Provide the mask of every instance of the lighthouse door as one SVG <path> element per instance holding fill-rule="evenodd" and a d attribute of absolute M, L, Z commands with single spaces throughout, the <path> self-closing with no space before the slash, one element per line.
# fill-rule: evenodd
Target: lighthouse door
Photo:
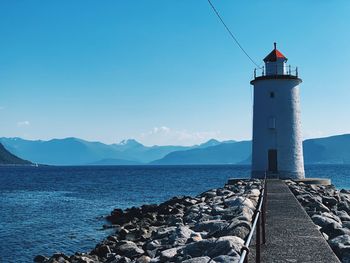
<path fill-rule="evenodd" d="M 273 172 L 277 172 L 277 150 L 275 149 L 270 149 L 268 152 L 268 171 Z"/>

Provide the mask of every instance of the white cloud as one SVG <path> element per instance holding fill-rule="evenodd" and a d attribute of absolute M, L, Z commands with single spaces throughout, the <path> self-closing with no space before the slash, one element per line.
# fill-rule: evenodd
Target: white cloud
<path fill-rule="evenodd" d="M 186 130 L 187 129 L 181 130 L 174 130 L 168 127 L 164 126 L 155 127 L 151 130 L 147 132 L 141 134 L 141 139 L 145 144 L 152 145 L 190 145 L 199 144 L 213 138 L 218 138 L 220 131 L 204 131 L 194 132 Z"/>
<path fill-rule="evenodd" d="M 17 122 L 17 126 L 20 127 L 30 126 L 30 122 L 26 120 L 27 121 L 21 121 Z"/>

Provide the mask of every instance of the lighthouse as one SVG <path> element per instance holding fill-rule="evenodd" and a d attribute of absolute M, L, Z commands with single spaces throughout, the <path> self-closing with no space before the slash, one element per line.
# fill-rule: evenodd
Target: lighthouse
<path fill-rule="evenodd" d="M 253 126 L 252 161 L 252 178 L 263 178 L 266 174 L 268 178 L 284 178 L 301 179 L 305 177 L 304 166 L 301 128 L 299 84 L 303 81 L 299 78 L 297 68 L 286 65 L 287 59 L 276 47 L 276 43 L 274 43 L 274 48 L 264 59 L 265 66 L 263 67 L 261 75 L 258 76 L 254 69 L 254 79 L 250 82 L 254 87 Z"/>

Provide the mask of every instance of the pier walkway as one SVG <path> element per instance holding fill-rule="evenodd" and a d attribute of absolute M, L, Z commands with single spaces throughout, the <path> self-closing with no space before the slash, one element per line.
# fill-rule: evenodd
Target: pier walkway
<path fill-rule="evenodd" d="M 266 224 L 266 244 L 261 245 L 261 262 L 266 263 L 280 263 L 284 262 L 293 263 L 340 263 L 340 262 L 304 209 L 299 203 L 287 186 L 282 180 L 276 179 L 268 179 L 267 184 L 267 201 Z M 250 247 L 251 251 L 249 255 L 249 262 L 255 262 L 255 239 Z"/>

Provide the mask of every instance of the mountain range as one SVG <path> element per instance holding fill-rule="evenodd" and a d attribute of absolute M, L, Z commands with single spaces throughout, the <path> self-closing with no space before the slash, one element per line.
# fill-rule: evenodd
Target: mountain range
<path fill-rule="evenodd" d="M 137 165 L 141 164 L 164 165 L 207 164 L 250 164 L 251 160 L 251 141 L 220 141 L 212 139 L 205 143 L 199 145 L 187 146 L 146 146 L 132 139 L 124 140 L 119 143 L 113 144 L 106 144 L 99 142 L 91 142 L 76 138 L 55 139 L 47 141 L 37 140 L 33 141 L 19 138 L 6 138 L 2 137 L 0 141 L 9 151 L 21 158 L 36 163 L 54 165 Z M 350 134 L 345 134 L 323 138 L 311 139 L 303 141 L 304 151 L 305 164 L 350 164 Z"/>
<path fill-rule="evenodd" d="M 0 165 L 30 165 L 31 163 L 31 162 L 21 159 L 11 153 L 0 143 Z"/>

